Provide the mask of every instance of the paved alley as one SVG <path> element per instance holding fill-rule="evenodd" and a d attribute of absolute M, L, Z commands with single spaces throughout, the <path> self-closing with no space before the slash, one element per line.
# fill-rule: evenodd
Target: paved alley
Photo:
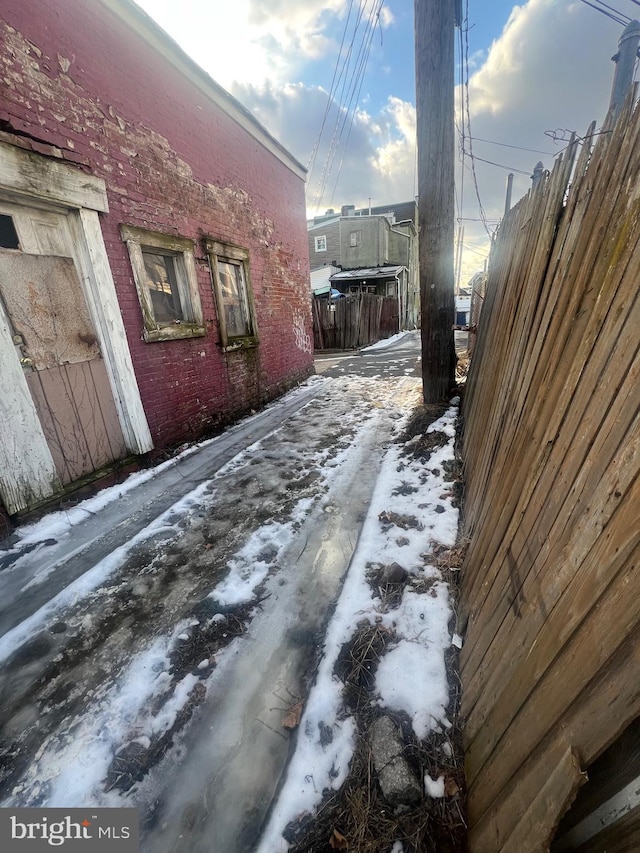
<path fill-rule="evenodd" d="M 282 728 L 283 713 L 307 694 L 316 669 L 323 636 L 365 519 L 382 460 L 397 426 L 419 402 L 419 335 L 413 332 L 385 349 L 318 361 L 318 375 L 286 397 L 219 436 L 64 513 L 57 513 L 22 531 L 9 549 L 0 553 L 3 593 L 0 611 L 0 699 L 4 724 L 0 737 L 0 801 L 6 806 L 136 805 L 141 809 L 142 851 L 253 851 L 290 752 L 290 733 Z"/>

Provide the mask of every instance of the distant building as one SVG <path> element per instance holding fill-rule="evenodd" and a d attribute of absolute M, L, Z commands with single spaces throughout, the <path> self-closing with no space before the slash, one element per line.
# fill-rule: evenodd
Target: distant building
<path fill-rule="evenodd" d="M 338 266 L 342 271 L 331 276 L 332 285 L 345 294 L 363 292 L 395 297 L 398 301 L 400 329 L 415 328 L 418 323 L 419 303 L 417 222 L 417 207 L 414 201 L 390 205 L 356 210 L 353 205 L 344 205 L 339 214 L 330 211 L 308 223 L 308 240 L 311 271 L 315 271 L 325 266 Z"/>

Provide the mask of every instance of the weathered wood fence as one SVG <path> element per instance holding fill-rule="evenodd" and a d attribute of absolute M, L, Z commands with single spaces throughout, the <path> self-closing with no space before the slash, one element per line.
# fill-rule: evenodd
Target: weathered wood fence
<path fill-rule="evenodd" d="M 486 293 L 464 406 L 465 512 L 463 532 L 470 541 L 463 574 L 461 620 L 468 625 L 461 659 L 469 800 L 469 848 L 472 853 L 546 851 L 561 817 L 585 779 L 583 772 L 640 713 L 640 581 L 637 568 L 640 549 L 640 111 L 629 101 L 613 132 L 595 134 L 593 125 L 582 142 L 573 141 L 550 173 L 505 217 L 492 250 Z"/>
<path fill-rule="evenodd" d="M 314 345 L 316 349 L 346 349 L 367 346 L 383 338 L 389 337 L 398 331 L 398 302 L 396 298 L 363 293 L 343 297 L 329 301 L 325 298 L 313 298 Z"/>

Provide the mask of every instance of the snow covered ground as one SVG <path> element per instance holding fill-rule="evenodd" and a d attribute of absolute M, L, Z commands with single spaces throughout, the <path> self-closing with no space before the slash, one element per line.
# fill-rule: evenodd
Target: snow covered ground
<path fill-rule="evenodd" d="M 450 697 L 443 651 L 459 639 L 448 629 L 451 618 L 448 589 L 436 567 L 425 564 L 424 555 L 432 543 L 447 546 L 455 545 L 458 523 L 458 509 L 453 507 L 450 483 L 446 481 L 443 463 L 453 461 L 457 406 L 453 405 L 427 431 L 446 433 L 447 442 L 426 460 L 404 455 L 405 445 L 391 445 L 384 459 L 368 514 L 334 616 L 329 624 L 318 674 L 302 714 L 295 752 L 269 823 L 257 853 L 285 853 L 290 847 L 281 834 L 289 823 L 315 811 L 326 790 L 338 790 L 346 778 L 354 746 L 355 718 L 344 715 L 343 685 L 334 673 L 339 652 L 365 620 L 392 629 L 397 639 L 380 662 L 376 675 L 377 700 L 382 707 L 410 715 L 416 736 L 424 740 L 433 729 L 443 730 L 451 726 L 446 714 Z M 366 577 L 372 566 L 399 564 L 415 579 L 435 579 L 426 592 L 417 593 L 408 585 L 397 607 L 382 612 L 380 599 Z M 425 791 L 430 796 L 443 797 L 444 780 L 425 777 Z M 329 727 L 334 732 L 330 742 L 319 735 Z M 403 849 L 399 841 L 394 850 Z"/>
<path fill-rule="evenodd" d="M 135 537 L 86 567 L 85 573 L 56 592 L 57 561 L 46 564 L 46 541 L 72 539 L 86 517 L 104 517 L 134 490 L 195 457 L 209 443 L 189 448 L 172 460 L 74 508 L 18 532 L 15 561 L 0 576 L 29 578 L 21 593 L 29 596 L 30 584 L 55 591 L 45 604 L 0 638 L 0 707 L 1 806 L 139 806 L 144 852 L 255 851 L 261 831 L 260 853 L 288 850 L 281 831 L 303 813 L 314 813 L 325 790 L 336 790 L 349 772 L 357 722 L 345 712 L 340 679 L 334 675 L 336 657 L 362 621 L 383 626 L 395 637 L 376 673 L 376 703 L 389 710 L 409 714 L 416 737 L 447 730 L 448 687 L 443 655 L 452 642 L 448 587 L 424 555 L 455 542 L 458 514 L 445 470 L 453 455 L 455 404 L 429 430 L 440 437 L 429 458 L 396 441 L 419 399 L 417 352 L 404 340 L 401 349 L 362 357 L 363 375 L 345 374 L 342 368 L 312 381 L 314 396 L 299 388 L 300 408 L 258 441 L 245 446 L 212 477 L 196 484 L 186 479 L 183 497 L 144 526 Z M 382 607 L 370 571 L 397 563 L 409 574 L 402 598 L 391 608 Z M 292 704 L 305 708 L 299 725 L 283 725 Z M 425 795 L 439 796 L 444 781 L 425 778 Z M 291 736 L 297 747 L 281 786 Z M 263 822 L 278 788 L 279 794 L 265 830 Z M 29 573 L 29 560 L 37 558 L 38 571 Z M 330 742 L 317 736 L 331 730 Z"/>

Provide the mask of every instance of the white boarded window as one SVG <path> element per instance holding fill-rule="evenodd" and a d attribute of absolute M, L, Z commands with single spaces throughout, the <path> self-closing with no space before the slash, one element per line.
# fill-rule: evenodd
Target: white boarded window
<path fill-rule="evenodd" d="M 325 235 L 315 237 L 315 252 L 327 252 L 327 239 Z"/>

